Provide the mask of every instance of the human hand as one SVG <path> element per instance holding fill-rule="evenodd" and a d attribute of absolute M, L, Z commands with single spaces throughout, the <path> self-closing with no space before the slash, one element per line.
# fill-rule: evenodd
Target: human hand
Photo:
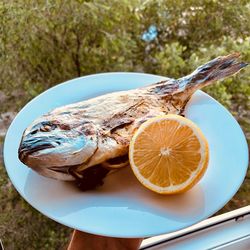
<path fill-rule="evenodd" d="M 139 247 L 143 239 L 135 238 L 115 238 L 96 235 L 86 233 L 76 230 L 74 230 L 72 237 L 67 250 L 107 250 L 135 250 L 139 249 Z"/>

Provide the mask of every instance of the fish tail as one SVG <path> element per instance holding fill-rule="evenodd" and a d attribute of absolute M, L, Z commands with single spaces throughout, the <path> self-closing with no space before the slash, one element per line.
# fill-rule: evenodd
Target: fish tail
<path fill-rule="evenodd" d="M 196 90 L 209 85 L 214 82 L 235 74 L 248 65 L 247 63 L 237 61 L 241 53 L 234 53 L 226 56 L 221 56 L 214 59 L 203 65 L 198 67 L 194 72 L 188 75 L 177 80 L 179 84 L 178 92 L 186 91 L 188 89 L 195 91 Z"/>

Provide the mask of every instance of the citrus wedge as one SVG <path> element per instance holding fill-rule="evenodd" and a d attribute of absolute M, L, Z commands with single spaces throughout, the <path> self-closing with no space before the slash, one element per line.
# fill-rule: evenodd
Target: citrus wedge
<path fill-rule="evenodd" d="M 209 159 L 209 150 L 208 143 L 202 132 L 198 126 L 188 119 L 178 115 L 168 115 L 164 116 L 160 116 L 150 119 L 141 125 L 134 135 L 130 143 L 129 152 L 129 158 L 131 167 L 138 180 L 146 187 L 155 192 L 163 194 L 172 194 L 184 192 L 193 187 L 201 178 L 204 174 L 207 168 Z"/>

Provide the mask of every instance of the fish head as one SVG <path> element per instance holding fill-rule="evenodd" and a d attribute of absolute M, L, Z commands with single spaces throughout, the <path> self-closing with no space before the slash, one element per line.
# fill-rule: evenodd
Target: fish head
<path fill-rule="evenodd" d="M 53 114 L 43 116 L 35 120 L 24 132 L 19 148 L 19 159 L 25 164 L 46 177 L 50 177 L 63 180 L 72 180 L 72 176 L 68 173 L 70 167 L 82 164 L 88 160 L 95 152 L 97 148 L 97 135 L 95 125 L 89 121 L 83 122 L 78 122 L 80 121 L 79 117 L 70 117 L 67 115 L 60 115 Z"/>

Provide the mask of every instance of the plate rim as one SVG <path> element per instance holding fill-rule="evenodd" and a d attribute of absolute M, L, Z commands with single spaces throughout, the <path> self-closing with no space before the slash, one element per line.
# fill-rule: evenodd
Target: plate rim
<path fill-rule="evenodd" d="M 7 131 L 4 139 L 3 148 L 3 161 L 8 177 L 11 181 L 12 184 L 15 188 L 21 197 L 31 206 L 36 209 L 40 213 L 56 222 L 68 227 L 72 229 L 72 225 L 66 223 L 62 220 L 60 218 L 56 218 L 44 213 L 43 211 L 27 199 L 22 193 L 18 186 L 13 182 L 9 175 L 6 159 L 7 150 L 6 148 L 7 140 L 14 124 L 20 113 L 22 113 L 28 106 L 32 105 L 32 102 L 40 98 L 40 96 L 44 95 L 48 92 L 53 91 L 57 88 L 61 86 L 69 84 L 79 80 L 98 76 L 98 77 L 110 75 L 140 75 L 163 78 L 168 79 L 168 77 L 152 74 L 140 72 L 106 72 L 100 73 L 92 74 L 71 79 L 61 83 L 55 85 L 47 89 L 32 99 L 23 106 L 19 111 L 11 123 Z M 237 186 L 234 191 L 230 196 L 231 198 L 225 202 L 222 206 L 215 211 L 211 213 L 201 217 L 197 220 L 185 227 L 181 227 L 178 229 L 170 232 L 177 231 L 181 229 L 189 227 L 209 217 L 215 213 L 227 204 L 233 196 L 237 193 L 243 182 L 245 178 L 248 168 L 249 158 L 249 154 L 246 154 L 246 161 L 245 172 Z M 135 238 L 142 237 L 149 237 L 159 235 L 167 232 L 148 233 L 147 235 L 138 233 L 137 235 L 128 235 L 130 234 L 125 235 L 117 233 L 115 236 L 113 235 L 103 233 L 99 233 L 94 230 L 88 230 L 87 227 L 83 228 L 74 226 L 74 230 L 75 229 L 86 232 L 92 234 L 96 234 L 111 237 Z M 230 111 L 225 108 L 221 103 L 208 94 L 201 90 L 196 91 L 200 92 L 208 98 L 212 99 L 218 105 L 222 107 L 224 112 L 226 112 L 232 118 L 239 129 L 240 136 L 242 137 L 245 149 L 249 151 L 248 144 L 244 133 L 236 118 L 232 115 Z"/>

